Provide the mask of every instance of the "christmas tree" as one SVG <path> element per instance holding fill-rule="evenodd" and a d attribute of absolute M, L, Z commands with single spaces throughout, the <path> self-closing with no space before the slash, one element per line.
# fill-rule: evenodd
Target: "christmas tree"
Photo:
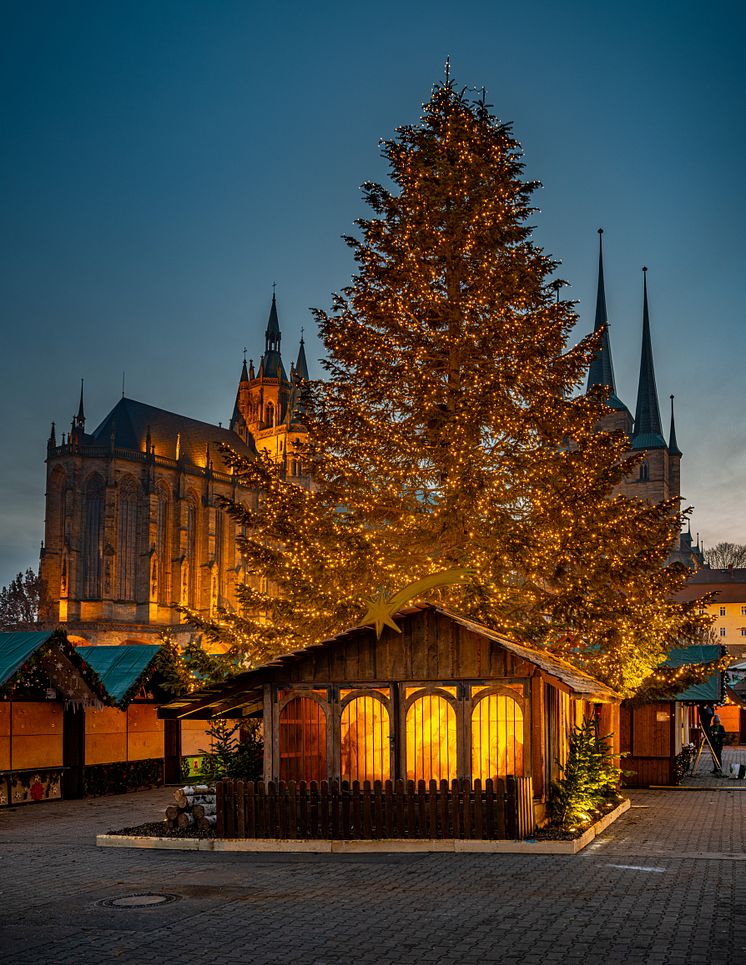
<path fill-rule="evenodd" d="M 394 590 L 426 574 L 456 566 L 469 568 L 471 580 L 436 592 L 433 598 L 513 638 L 552 648 L 626 693 L 632 692 L 662 659 L 669 646 L 698 637 L 704 623 L 691 607 L 671 601 L 686 577 L 683 568 L 664 564 L 682 523 L 678 504 L 651 505 L 619 495 L 618 485 L 641 457 L 628 454 L 626 437 L 598 430 L 606 408 L 602 391 L 578 392 L 598 342 L 591 336 L 571 345 L 576 316 L 573 303 L 561 298 L 556 263 L 531 239 L 531 200 L 538 183 L 524 180 L 521 149 L 510 128 L 492 114 L 484 96 L 473 101 L 448 78 L 434 89 L 419 123 L 400 128 L 383 146 L 391 187 L 366 182 L 363 189 L 372 216 L 358 222 L 361 236 L 347 239 L 358 267 L 350 286 L 334 297 L 332 312 L 315 312 L 327 353 L 326 380 L 306 386 L 305 409 L 310 441 L 300 455 L 315 484 L 308 491 L 284 482 L 280 468 L 264 458 L 251 463 L 229 456 L 245 484 L 260 491 L 258 506 L 248 510 L 238 500 L 227 507 L 247 535 L 241 544 L 254 579 L 240 590 L 242 610 L 203 627 L 256 659 L 316 641 L 359 621 L 367 598 L 380 586 Z"/>

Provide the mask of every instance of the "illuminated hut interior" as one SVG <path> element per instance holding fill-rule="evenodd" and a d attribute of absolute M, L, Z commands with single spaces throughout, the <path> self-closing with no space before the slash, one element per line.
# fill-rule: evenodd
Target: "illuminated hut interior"
<path fill-rule="evenodd" d="M 559 775 L 558 764 L 566 759 L 569 731 L 584 716 L 598 716 L 601 732 L 618 734 L 619 706 L 618 696 L 603 684 L 548 653 L 514 643 L 480 625 L 432 604 L 419 604 L 400 612 L 396 618 L 401 634 L 386 626 L 378 640 L 372 627 L 355 628 L 313 646 L 280 657 L 263 666 L 163 706 L 158 713 L 166 719 L 186 721 L 218 717 L 261 717 L 264 724 L 264 779 L 286 781 L 339 779 L 343 781 L 477 779 L 513 776 L 532 778 L 537 820 L 542 818 L 548 783 Z"/>

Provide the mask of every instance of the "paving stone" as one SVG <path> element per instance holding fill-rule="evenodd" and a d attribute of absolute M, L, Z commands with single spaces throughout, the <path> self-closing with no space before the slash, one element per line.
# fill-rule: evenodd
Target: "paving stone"
<path fill-rule="evenodd" d="M 149 820 L 162 811 L 171 793 L 164 790 L 77 802 L 52 802 L 0 811 L 0 948 L 14 965 L 47 961 L 83 965 L 105 961 L 172 963 L 187 949 L 190 965 L 242 961 L 265 965 L 347 965 L 351 960 L 367 963 L 519 962 L 552 965 L 648 965 L 729 965 L 746 960 L 746 795 L 732 787 L 727 790 L 633 791 L 633 808 L 579 856 L 460 854 L 233 854 L 96 849 L 94 835 Z M 101 908 L 99 900 L 141 892 L 176 893 L 180 901 L 156 907 L 125 909 Z"/>

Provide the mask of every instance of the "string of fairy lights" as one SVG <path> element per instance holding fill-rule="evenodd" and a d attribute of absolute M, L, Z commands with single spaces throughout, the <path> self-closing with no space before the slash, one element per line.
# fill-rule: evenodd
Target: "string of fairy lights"
<path fill-rule="evenodd" d="M 686 574 L 664 563 L 682 522 L 678 504 L 653 505 L 618 495 L 618 486 L 640 456 L 629 456 L 625 437 L 597 430 L 606 405 L 601 394 L 576 392 L 596 349 L 598 335 L 569 344 L 576 317 L 572 303 L 558 298 L 554 261 L 532 242 L 528 222 L 535 183 L 524 181 L 521 149 L 511 132 L 480 103 L 458 93 L 450 81 L 436 86 L 418 124 L 403 127 L 383 145 L 393 189 L 368 183 L 363 187 L 373 215 L 358 222 L 361 237 L 347 239 L 358 267 L 350 285 L 334 297 L 332 312 L 315 312 L 327 354 L 325 381 L 308 384 L 305 407 L 308 442 L 299 454 L 314 483 L 310 490 L 287 484 L 270 458 L 229 458 L 244 485 L 260 493 L 256 508 L 228 500 L 251 578 L 238 589 L 239 611 L 207 620 L 191 612 L 190 619 L 255 662 L 280 651 L 299 648 L 355 624 L 376 587 L 397 588 L 436 570 L 459 565 L 474 572 L 470 582 L 435 591 L 436 599 L 512 637 L 552 648 L 627 695 L 641 686 L 674 643 L 702 638 L 708 618 L 673 600 Z"/>

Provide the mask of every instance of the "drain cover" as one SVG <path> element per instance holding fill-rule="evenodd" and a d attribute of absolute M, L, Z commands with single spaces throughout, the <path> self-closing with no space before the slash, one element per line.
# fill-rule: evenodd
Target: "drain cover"
<path fill-rule="evenodd" d="M 179 900 L 179 896 L 172 894 L 144 893 L 138 893 L 116 897 L 110 897 L 97 902 L 99 906 L 122 909 L 155 907 L 174 902 Z"/>

